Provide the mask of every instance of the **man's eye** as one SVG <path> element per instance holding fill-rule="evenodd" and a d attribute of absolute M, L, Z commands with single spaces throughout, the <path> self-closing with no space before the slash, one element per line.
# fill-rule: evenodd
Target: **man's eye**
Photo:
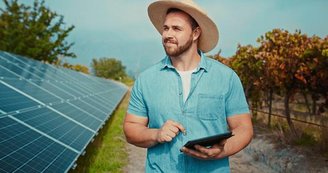
<path fill-rule="evenodd" d="M 181 31 L 181 28 L 177 27 L 173 28 L 175 31 Z"/>

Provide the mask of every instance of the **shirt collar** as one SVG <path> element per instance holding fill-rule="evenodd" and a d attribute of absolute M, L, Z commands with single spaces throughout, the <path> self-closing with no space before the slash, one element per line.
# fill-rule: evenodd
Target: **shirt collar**
<path fill-rule="evenodd" d="M 206 56 L 205 55 L 202 51 L 198 50 L 198 52 L 201 56 L 201 60 L 197 68 L 196 67 L 196 72 L 201 71 L 199 70 L 204 69 L 206 73 L 208 71 L 209 67 Z M 175 69 L 175 67 L 173 66 L 169 56 L 166 56 L 162 61 L 162 67 L 161 69 L 169 68 L 170 69 Z"/>

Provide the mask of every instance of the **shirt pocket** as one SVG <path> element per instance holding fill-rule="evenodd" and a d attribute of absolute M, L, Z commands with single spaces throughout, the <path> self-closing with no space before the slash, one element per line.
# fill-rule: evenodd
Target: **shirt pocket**
<path fill-rule="evenodd" d="M 204 94 L 200 94 L 198 95 L 197 110 L 197 117 L 203 120 L 216 120 L 220 118 L 225 118 L 224 113 L 224 99 L 223 95 L 214 95 Z"/>

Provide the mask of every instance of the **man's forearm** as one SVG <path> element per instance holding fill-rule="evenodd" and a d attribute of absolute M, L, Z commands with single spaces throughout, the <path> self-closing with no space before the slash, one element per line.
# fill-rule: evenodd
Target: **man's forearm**
<path fill-rule="evenodd" d="M 218 155 L 220 156 L 217 157 L 221 158 L 225 157 L 230 156 L 238 152 L 247 146 L 250 142 L 252 138 L 253 134 L 253 127 L 251 126 L 241 126 L 234 129 L 233 128 L 232 132 L 234 135 L 234 136 L 228 139 L 224 146 L 224 152 Z"/>
<path fill-rule="evenodd" d="M 149 128 L 144 126 L 137 123 L 129 122 L 125 122 L 124 125 L 124 130 L 127 141 L 132 144 L 140 147 L 147 148 L 151 147 L 157 144 L 158 143 L 157 140 L 158 129 L 149 129 Z"/>

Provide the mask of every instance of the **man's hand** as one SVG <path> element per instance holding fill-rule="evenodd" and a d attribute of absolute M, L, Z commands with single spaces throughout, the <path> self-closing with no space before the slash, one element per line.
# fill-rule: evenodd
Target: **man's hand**
<path fill-rule="evenodd" d="M 227 140 L 225 140 L 220 143 L 221 144 L 216 144 L 209 148 L 198 145 L 195 145 L 195 150 L 184 147 L 180 150 L 189 156 L 204 160 L 210 160 L 222 158 L 221 156 L 224 155 L 224 148 L 226 141 Z"/>
<path fill-rule="evenodd" d="M 230 130 L 234 135 L 234 136 L 228 139 L 223 141 L 219 144 L 214 145 L 210 148 L 203 147 L 201 146 L 196 146 L 195 144 L 195 150 L 189 149 L 184 147 L 180 150 L 186 154 L 196 158 L 208 160 L 219 159 L 230 156 L 238 152 L 247 146 L 250 142 L 252 138 L 253 134 L 253 128 L 250 115 L 248 114 L 241 114 L 239 115 L 235 115 L 227 118 L 228 123 Z"/>
<path fill-rule="evenodd" d="M 157 142 L 161 143 L 173 141 L 171 140 L 178 135 L 180 131 L 184 133 L 186 132 L 185 128 L 179 123 L 176 122 L 171 120 L 167 120 L 163 125 L 158 131 L 157 138 Z"/>
<path fill-rule="evenodd" d="M 169 120 L 164 123 L 161 128 L 149 128 L 148 125 L 148 118 L 135 115 L 126 113 L 127 114 L 124 121 L 124 125 L 123 127 L 126 138 L 128 142 L 132 144 L 140 147 L 147 148 L 151 147 L 159 143 L 170 142 L 175 137 L 176 137 L 179 132 L 180 131 L 184 133 L 186 131 L 184 127 L 179 123 Z"/>

